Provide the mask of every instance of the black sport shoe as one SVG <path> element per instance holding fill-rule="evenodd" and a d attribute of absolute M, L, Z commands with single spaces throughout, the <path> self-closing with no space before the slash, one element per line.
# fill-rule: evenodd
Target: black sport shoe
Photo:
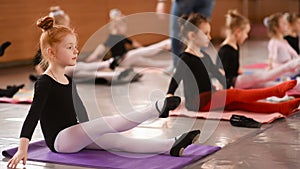
<path fill-rule="evenodd" d="M 173 96 L 165 98 L 162 110 L 159 109 L 158 104 L 158 100 L 155 104 L 157 110 L 160 114 L 159 118 L 167 118 L 169 115 L 169 111 L 172 110 L 176 109 L 180 103 L 181 102 L 181 98 L 177 96 Z"/>
<path fill-rule="evenodd" d="M 230 121 L 231 125 L 239 127 L 257 128 L 260 128 L 262 124 L 254 120 L 254 119 L 243 116 L 237 115 L 232 115 L 230 119 Z"/>
<path fill-rule="evenodd" d="M 200 135 L 200 130 L 195 130 L 182 134 L 178 139 L 176 138 L 175 137 L 175 142 L 172 147 L 170 151 L 170 155 L 172 156 L 176 156 L 177 157 L 182 156 L 184 149 L 188 146 L 194 143 L 199 139 Z"/>

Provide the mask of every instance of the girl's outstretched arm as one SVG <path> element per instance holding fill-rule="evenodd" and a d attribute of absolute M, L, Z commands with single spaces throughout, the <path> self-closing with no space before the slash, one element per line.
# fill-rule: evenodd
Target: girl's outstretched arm
<path fill-rule="evenodd" d="M 21 160 L 23 161 L 23 165 L 25 165 L 27 160 L 28 154 L 29 139 L 24 137 L 23 136 L 20 140 L 19 146 L 17 151 L 14 155 L 8 162 L 8 163 L 7 167 L 12 168 L 16 168 L 18 164 Z"/>

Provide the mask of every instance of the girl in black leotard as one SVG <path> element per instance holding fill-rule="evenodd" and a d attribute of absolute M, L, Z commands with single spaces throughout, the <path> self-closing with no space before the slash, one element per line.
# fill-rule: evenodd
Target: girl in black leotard
<path fill-rule="evenodd" d="M 270 70 L 264 70 L 250 74 L 243 74 L 243 70 L 241 69 L 239 60 L 240 54 L 240 45 L 242 45 L 247 38 L 250 30 L 250 23 L 248 19 L 240 14 L 235 10 L 229 10 L 226 16 L 226 23 L 227 33 L 226 38 L 223 42 L 218 52 L 219 59 L 216 60 L 217 64 L 220 68 L 224 70 L 226 78 L 227 84 L 226 88 L 238 88 L 242 89 L 253 88 L 261 88 L 265 87 L 272 86 L 278 83 L 274 81 L 279 78 L 287 73 L 291 73 L 295 71 L 300 65 L 300 59 L 296 59 L 274 68 Z"/>
<path fill-rule="evenodd" d="M 104 72 L 99 70 L 110 68 L 114 70 L 115 66 L 115 62 L 113 58 L 112 58 L 105 61 L 99 60 L 95 62 L 89 63 L 78 61 L 76 66 L 70 66 L 66 67 L 66 74 L 71 77 L 77 82 L 94 82 L 97 84 L 118 84 L 127 83 L 133 81 L 138 81 L 142 74 L 134 73 L 133 69 L 129 69 L 122 71 L 110 71 Z M 50 7 L 50 11 L 49 16 L 54 18 L 56 25 L 62 25 L 70 28 L 70 19 L 69 15 L 62 10 L 59 6 L 53 6 L 55 7 Z M 36 81 L 40 75 L 42 75 L 48 66 L 48 62 L 43 59 L 41 50 L 39 49 L 35 55 L 33 63 L 35 67 L 36 75 L 31 74 L 29 77 L 32 81 Z"/>
<path fill-rule="evenodd" d="M 49 17 L 45 17 L 38 21 L 38 26 L 44 30 L 40 39 L 41 50 L 43 55 L 49 63 L 49 66 L 45 72 L 35 84 L 34 96 L 32 104 L 28 114 L 23 124 L 20 137 L 20 144 L 17 152 L 8 163 L 8 167 L 16 168 L 19 161 L 23 160 L 23 164 L 26 164 L 27 157 L 28 145 L 38 121 L 40 121 L 41 128 L 47 145 L 51 151 L 61 153 L 74 153 L 86 148 L 95 148 L 98 144 L 101 148 L 138 153 L 163 153 L 168 152 L 173 156 L 178 156 L 182 155 L 184 149 L 198 139 L 200 134 L 200 130 L 195 130 L 185 133 L 178 138 L 164 139 L 138 139 L 126 137 L 119 133 L 133 128 L 148 119 L 157 117 L 168 118 L 168 111 L 176 108 L 180 102 L 180 98 L 176 96 L 159 101 L 147 107 L 142 111 L 137 112 L 130 112 L 126 114 L 102 117 L 89 121 L 85 119 L 80 120 L 85 122 L 79 123 L 76 114 L 86 114 L 86 110 L 77 92 L 76 87 L 71 78 L 64 74 L 66 66 L 72 66 L 76 64 L 78 52 L 76 35 L 71 29 L 61 26 L 53 26 L 53 18 Z"/>
<path fill-rule="evenodd" d="M 300 29 L 300 16 L 299 14 L 291 13 L 286 13 L 287 19 L 289 23 L 290 27 L 290 29 L 287 35 L 284 37 L 290 45 L 297 53 L 299 56 L 300 52 L 300 43 L 299 39 Z"/>
<path fill-rule="evenodd" d="M 167 96 L 172 96 L 175 92 L 180 82 L 183 81 L 184 94 L 186 101 L 185 105 L 188 110 L 195 111 L 206 111 L 219 109 L 234 110 L 242 110 L 265 113 L 278 112 L 287 115 L 299 105 L 300 100 L 294 100 L 276 104 L 261 102 L 257 101 L 272 96 L 284 97 L 286 91 L 292 88 L 296 85 L 296 81 L 289 81 L 273 87 L 261 89 L 257 89 L 241 90 L 237 89 L 217 90 L 213 87 L 212 88 L 211 78 L 214 77 L 219 80 L 223 87 L 226 85 L 225 77 L 222 78 L 222 74 L 212 62 L 210 56 L 200 49 L 208 46 L 210 39 L 210 25 L 206 18 L 198 14 L 192 14 L 182 26 L 182 34 L 186 39 L 187 48 L 185 50 L 181 55 L 181 60 L 178 64 L 175 73 L 172 78 L 168 89 Z"/>
<path fill-rule="evenodd" d="M 87 62 L 91 62 L 98 59 L 96 58 L 107 50 L 111 52 L 112 57 L 116 60 L 118 60 L 116 65 L 119 65 L 123 67 L 154 67 L 163 68 L 168 67 L 169 63 L 163 61 L 150 59 L 149 56 L 156 56 L 160 52 L 167 49 L 170 45 L 171 42 L 170 39 L 167 39 L 149 46 L 142 46 L 138 41 L 132 40 L 126 35 L 127 31 L 127 25 L 125 21 L 124 17 L 121 11 L 117 9 L 112 9 L 110 12 L 110 16 L 111 22 L 109 23 L 110 29 L 110 33 L 105 41 L 97 46 L 95 50 L 86 59 Z M 128 46 L 135 49 L 128 50 Z"/>

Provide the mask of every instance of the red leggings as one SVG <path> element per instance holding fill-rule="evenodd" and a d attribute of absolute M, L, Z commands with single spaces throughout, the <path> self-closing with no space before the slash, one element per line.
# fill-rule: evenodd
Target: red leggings
<path fill-rule="evenodd" d="M 199 111 L 206 111 L 219 109 L 232 110 L 243 110 L 247 111 L 263 113 L 267 113 L 280 112 L 284 114 L 288 113 L 299 105 L 299 99 L 285 102 L 275 103 L 258 102 L 258 100 L 264 99 L 268 97 L 273 96 L 283 97 L 285 94 L 285 92 L 293 87 L 293 85 L 285 86 L 292 82 L 286 82 L 279 85 L 267 88 L 259 89 L 245 89 L 247 90 L 235 89 L 221 90 L 213 93 L 209 92 L 202 93 L 198 96 L 200 96 L 200 106 Z"/>

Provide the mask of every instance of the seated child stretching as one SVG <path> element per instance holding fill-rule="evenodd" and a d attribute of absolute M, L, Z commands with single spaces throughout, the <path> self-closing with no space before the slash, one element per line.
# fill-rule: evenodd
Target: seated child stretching
<path fill-rule="evenodd" d="M 221 84 L 225 85 L 225 79 L 211 60 L 209 55 L 203 51 L 199 50 L 204 47 L 207 47 L 210 41 L 210 24 L 206 18 L 198 14 L 191 14 L 186 22 L 182 22 L 182 34 L 186 40 L 187 47 L 181 55 L 181 61 L 178 63 L 177 68 L 170 82 L 167 97 L 173 95 L 178 87 L 179 83 L 183 80 L 183 86 L 187 109 L 193 111 L 206 111 L 219 109 L 232 110 L 241 110 L 265 113 L 279 112 L 285 115 L 289 115 L 289 113 L 299 105 L 300 100 L 293 100 L 280 103 L 274 103 L 258 102 L 258 100 L 271 96 L 283 97 L 286 91 L 292 88 L 296 85 L 296 81 L 289 81 L 270 88 L 242 90 L 238 89 L 216 90 L 211 86 L 211 77 L 215 77 L 219 80 Z"/>
<path fill-rule="evenodd" d="M 113 58 L 105 61 L 100 61 L 89 63 L 84 62 L 80 61 L 74 66 L 67 66 L 65 70 L 66 75 L 72 77 L 74 81 L 78 82 L 91 81 L 95 80 L 95 83 L 110 84 L 113 82 L 114 84 L 127 83 L 133 81 L 138 80 L 138 78 L 134 79 L 138 74 L 133 71 L 133 69 L 128 69 L 124 71 L 104 72 L 99 70 L 110 68 L 114 69 L 115 63 Z M 50 11 L 49 16 L 54 18 L 54 23 L 57 25 L 62 25 L 68 27 L 71 25 L 71 21 L 69 15 L 62 10 L 59 6 L 53 6 L 55 7 L 50 7 Z M 42 75 L 48 66 L 48 62 L 43 58 L 41 50 L 39 49 L 36 54 L 33 62 L 37 75 L 31 75 L 29 76 L 32 81 L 36 81 L 40 75 Z"/>
<path fill-rule="evenodd" d="M 97 57 L 102 54 L 105 53 L 106 49 L 109 49 L 114 60 L 111 67 L 115 67 L 119 65 L 123 67 L 152 67 L 163 68 L 168 66 L 169 64 L 163 61 L 155 60 L 146 57 L 158 55 L 157 54 L 160 52 L 167 49 L 170 45 L 171 42 L 170 39 L 167 39 L 152 45 L 145 47 L 141 46 L 137 41 L 132 40 L 126 36 L 127 30 L 127 25 L 124 17 L 121 11 L 117 9 L 112 9 L 110 12 L 110 20 L 111 18 L 110 27 L 110 33 L 106 40 L 103 44 L 99 44 L 95 50 L 93 51 L 91 55 L 86 58 L 86 62 L 91 62 L 97 60 Z M 135 49 L 128 50 L 127 47 L 128 45 L 134 47 Z"/>
<path fill-rule="evenodd" d="M 76 90 L 76 86 L 68 76 L 64 75 L 65 67 L 75 65 L 78 53 L 76 33 L 69 28 L 62 26 L 53 26 L 53 18 L 49 17 L 45 17 L 38 21 L 38 26 L 44 30 L 40 39 L 40 43 L 43 56 L 47 58 L 49 66 L 43 75 L 39 78 L 35 84 L 35 91 L 32 105 L 25 120 L 21 131 L 19 148 L 15 155 L 8 161 L 8 167 L 16 168 L 21 159 L 25 165 L 26 164 L 29 141 L 39 120 L 40 120 L 41 128 L 47 145 L 51 151 L 59 153 L 75 153 L 85 148 L 91 148 L 100 145 L 106 149 L 124 151 L 136 153 L 164 153 L 168 152 L 173 156 L 180 156 L 185 148 L 196 141 L 200 135 L 200 131 L 196 130 L 190 131 L 175 139 L 137 139 L 125 137 L 121 137 L 119 132 L 126 131 L 151 118 L 160 117 L 168 117 L 168 111 L 174 109 L 180 104 L 180 98 L 176 96 L 162 100 L 159 100 L 155 103 L 145 108 L 144 111 L 138 113 L 130 112 L 126 114 L 102 117 L 81 123 L 77 123 L 76 113 L 86 113 L 86 110 Z"/>
<path fill-rule="evenodd" d="M 250 74 L 244 74 L 240 68 L 239 56 L 240 52 L 240 45 L 242 45 L 247 38 L 250 30 L 250 23 L 248 19 L 240 14 L 235 10 L 229 10 L 226 16 L 226 23 L 227 33 L 226 38 L 223 42 L 218 52 L 219 60 L 217 57 L 216 63 L 219 68 L 224 70 L 227 84 L 226 88 L 231 88 L 231 87 L 243 89 L 250 88 L 260 88 L 269 86 L 274 84 L 276 79 L 288 73 L 294 73 L 300 65 L 300 58 L 295 60 L 289 61 L 279 66 L 277 66 L 270 70 L 265 70 L 257 72 Z"/>
<path fill-rule="evenodd" d="M 292 60 L 299 58 L 299 56 L 295 50 L 290 46 L 288 42 L 284 39 L 284 35 L 288 34 L 289 25 L 285 16 L 283 13 L 275 13 L 266 18 L 265 17 L 264 23 L 268 30 L 270 38 L 268 45 L 269 59 L 269 68 L 272 69 L 284 64 Z M 291 76 L 295 74 L 287 74 Z"/>

